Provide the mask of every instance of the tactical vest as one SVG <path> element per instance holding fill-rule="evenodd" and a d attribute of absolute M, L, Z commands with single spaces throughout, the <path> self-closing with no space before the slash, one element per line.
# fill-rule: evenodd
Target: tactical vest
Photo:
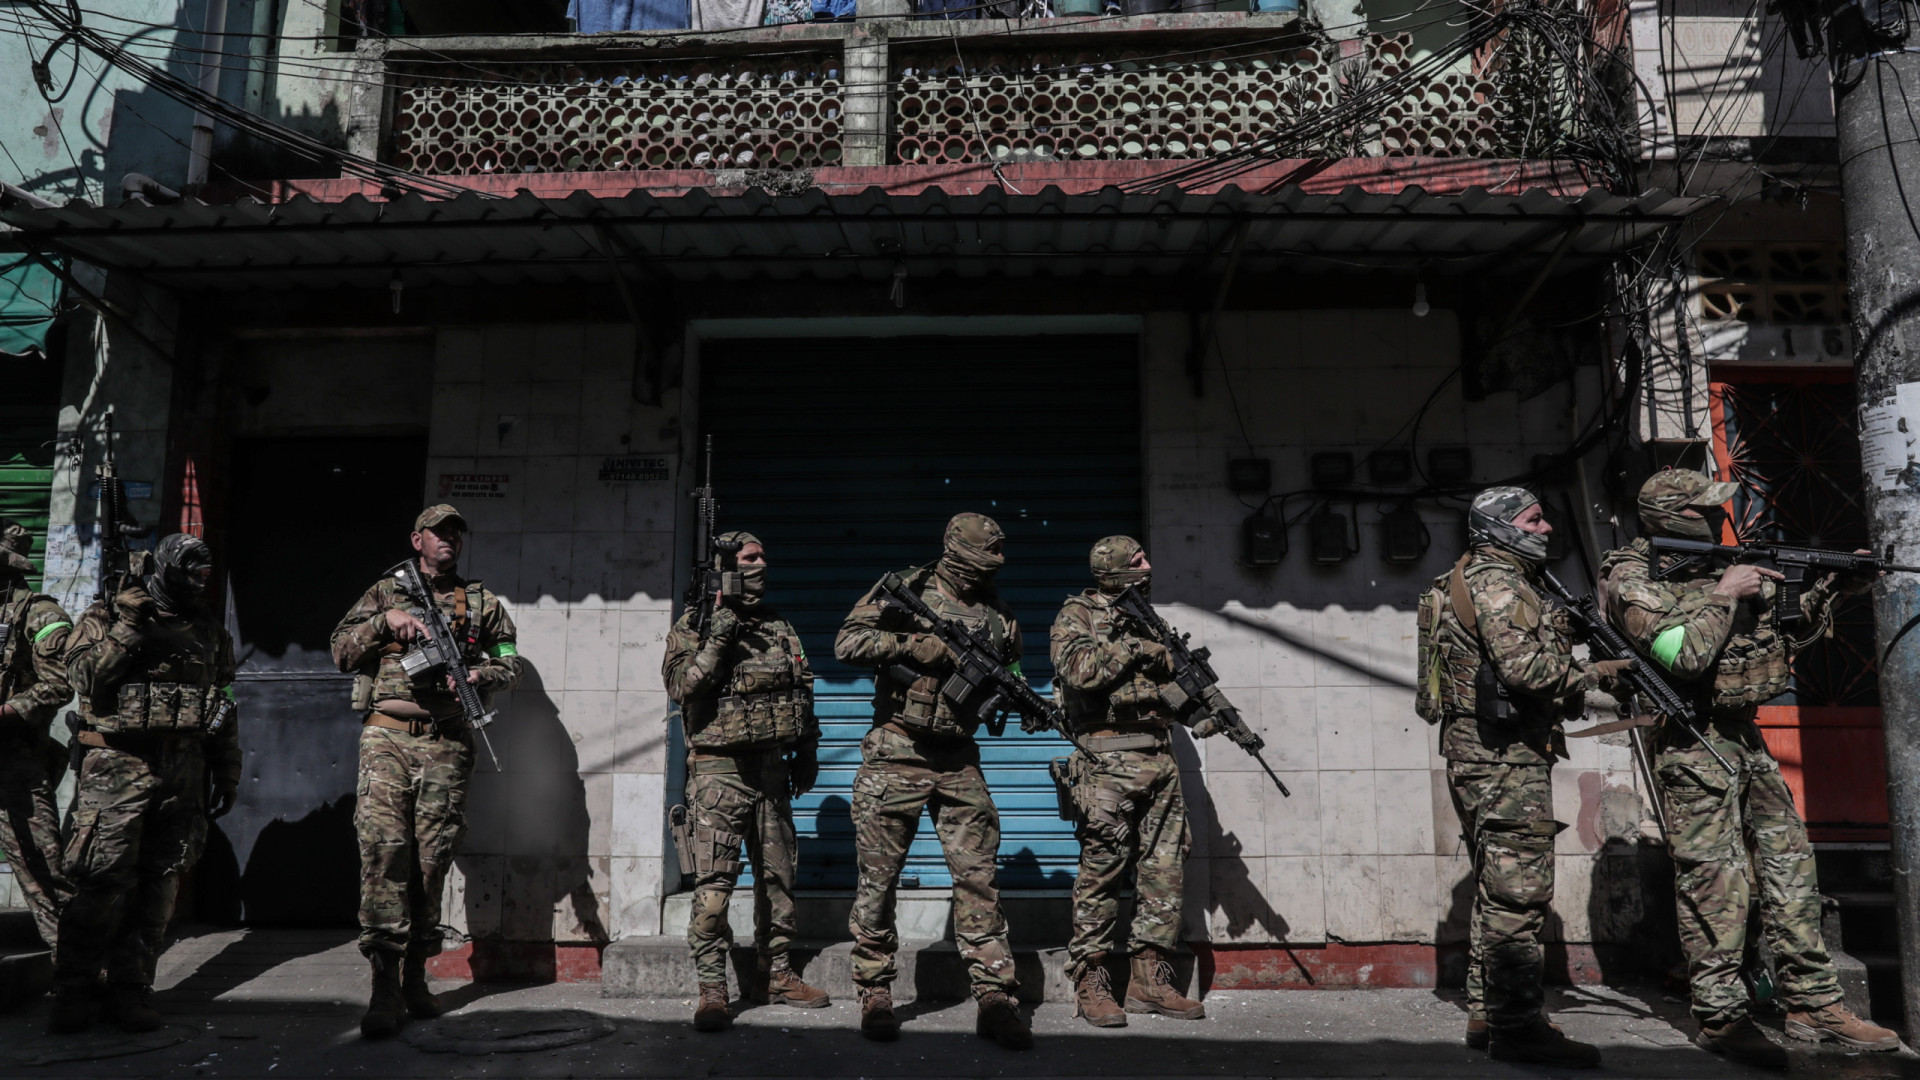
<path fill-rule="evenodd" d="M 1438 724 L 1449 717 L 1466 716 L 1496 724 L 1513 724 L 1542 711 L 1537 704 L 1511 694 L 1503 684 L 1478 632 L 1478 618 L 1466 585 L 1464 572 L 1472 559 L 1471 551 L 1421 595 L 1418 606 L 1416 713 L 1429 724 Z"/>
<path fill-rule="evenodd" d="M 1709 676 L 1680 686 L 1682 693 L 1690 694 L 1698 705 L 1715 712 L 1740 712 L 1778 696 L 1788 688 L 1791 676 L 1789 650 L 1772 615 L 1771 606 L 1777 594 L 1771 582 L 1765 582 L 1759 603 L 1743 601 L 1738 604 L 1731 634 Z M 1705 605 L 1718 583 L 1718 577 L 1698 577 L 1665 582 L 1680 596 L 1675 610 L 1682 613 Z"/>
<path fill-rule="evenodd" d="M 910 729 L 944 737 L 971 737 L 980 726 L 980 718 L 970 710 L 962 711 L 940 691 L 951 672 L 948 667 L 931 674 L 919 674 L 903 665 L 892 665 L 875 673 L 874 725 L 894 721 Z M 932 567 L 920 567 L 902 575 L 906 588 L 921 591 L 924 600 L 935 612 L 978 628 L 978 617 L 947 610 L 948 602 L 932 584 Z M 981 603 L 991 644 L 1003 655 L 1009 635 L 1006 617 L 990 603 Z M 929 628 L 915 627 L 919 633 Z"/>
<path fill-rule="evenodd" d="M 167 626 L 168 619 L 151 624 L 134 656 L 133 669 L 113 693 L 82 698 L 83 719 L 96 731 L 107 733 L 160 733 L 205 735 L 222 723 L 232 699 L 229 687 L 215 685 L 216 672 L 212 665 L 219 632 L 210 620 L 193 619 L 180 626 Z"/>
<path fill-rule="evenodd" d="M 812 688 L 800 676 L 801 646 L 788 628 L 769 634 L 774 647 L 756 651 L 747 644 L 746 636 L 757 631 L 745 629 L 730 651 L 728 677 L 719 694 L 697 699 L 682 707 L 688 743 L 698 749 L 718 750 L 793 743 L 803 734 L 812 704 Z"/>
<path fill-rule="evenodd" d="M 1104 692 L 1081 691 L 1066 687 L 1064 680 L 1057 680 L 1062 704 L 1076 733 L 1111 729 L 1163 732 L 1175 721 L 1177 711 L 1166 698 L 1165 685 L 1151 678 L 1136 667 L 1121 683 Z M 1112 610 L 1086 594 L 1068 599 L 1068 604 L 1081 604 L 1111 618 Z"/>
<path fill-rule="evenodd" d="M 483 664 L 487 658 L 479 646 L 475 613 L 483 607 L 480 582 L 468 582 L 453 592 L 448 622 L 456 640 L 461 642 L 462 657 L 470 668 Z M 399 658 L 415 646 L 392 642 L 367 655 L 353 677 L 349 707 L 355 712 L 364 713 L 373 708 L 377 698 L 377 683 L 384 664 L 399 664 Z M 415 610 L 411 603 L 396 603 L 395 607 L 422 619 L 425 613 Z M 396 599 L 405 599 L 404 592 L 396 594 Z M 490 700 L 490 695 L 483 691 L 483 700 Z M 383 610 L 376 618 L 386 617 Z"/>

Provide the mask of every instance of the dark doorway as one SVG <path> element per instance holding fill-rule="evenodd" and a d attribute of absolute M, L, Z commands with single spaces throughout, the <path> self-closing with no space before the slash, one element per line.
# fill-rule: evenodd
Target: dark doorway
<path fill-rule="evenodd" d="M 239 662 L 236 690 L 241 706 L 245 774 L 235 810 L 217 823 L 198 877 L 198 916 L 209 921 L 260 924 L 350 925 L 356 922 L 359 866 L 352 824 L 359 718 L 349 707 L 351 678 L 334 670 L 328 638 L 339 619 L 381 572 L 406 554 L 406 536 L 421 505 L 426 453 L 425 439 L 356 437 L 237 439 L 232 456 L 229 611 Z"/>

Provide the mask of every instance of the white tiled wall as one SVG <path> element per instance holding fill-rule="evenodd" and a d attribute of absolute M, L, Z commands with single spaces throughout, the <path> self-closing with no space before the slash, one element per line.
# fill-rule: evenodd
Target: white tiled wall
<path fill-rule="evenodd" d="M 1421 504 L 1433 543 L 1424 561 L 1410 567 L 1384 561 L 1375 505 L 1360 504 L 1360 553 L 1333 569 L 1310 564 L 1303 520 L 1291 529 L 1292 550 L 1273 571 L 1237 566 L 1239 522 L 1251 511 L 1225 487 L 1227 462 L 1246 455 L 1271 459 L 1276 493 L 1305 489 L 1309 454 L 1321 450 L 1351 450 L 1363 481 L 1366 455 L 1396 434 L 1459 361 L 1457 328 L 1450 313 L 1437 310 L 1423 319 L 1390 310 L 1227 314 L 1220 325 L 1220 354 L 1204 370 L 1205 394 L 1195 397 L 1185 366 L 1189 324 L 1183 315 L 1149 316 L 1144 399 L 1150 554 L 1155 564 L 1155 601 L 1170 621 L 1209 648 L 1228 694 L 1267 741 L 1266 758 L 1294 794 L 1283 800 L 1253 759 L 1222 739 L 1197 744 L 1202 771 L 1186 774 L 1195 839 L 1186 934 L 1219 942 L 1461 941 L 1457 890 L 1467 875 L 1435 733 L 1412 712 L 1418 593 L 1459 555 L 1460 527 L 1455 513 Z M 1570 825 L 1559 840 L 1558 936 L 1591 941 L 1589 901 L 1598 851 L 1636 835 L 1644 812 L 1626 748 L 1574 739 L 1572 759 L 1554 770 L 1556 816 Z M 1466 403 L 1455 383 L 1442 392 L 1420 422 L 1418 448 L 1467 444 L 1479 477 L 1511 476 L 1568 442 L 1569 389 L 1565 384 L 1522 404 L 1512 392 Z M 1285 505 L 1289 519 L 1307 510 L 1310 500 L 1296 497 Z M 1631 922 L 1599 927 L 1605 941 Z"/>
<path fill-rule="evenodd" d="M 466 568 L 507 600 L 528 670 L 491 732 L 505 771 L 495 775 L 484 760 L 471 792 L 471 830 L 449 887 L 448 921 L 477 936 L 576 942 L 658 932 L 668 705 L 658 675 L 672 608 L 674 517 L 681 485 L 674 456 L 679 442 L 676 408 L 640 405 L 632 400 L 633 337 L 623 324 L 443 329 L 438 335 L 426 499 L 439 500 L 442 474 L 481 473 L 509 475 L 507 498 L 457 501 L 472 526 Z M 637 454 L 667 456 L 676 468 L 666 483 L 614 484 L 598 479 L 603 458 Z"/>

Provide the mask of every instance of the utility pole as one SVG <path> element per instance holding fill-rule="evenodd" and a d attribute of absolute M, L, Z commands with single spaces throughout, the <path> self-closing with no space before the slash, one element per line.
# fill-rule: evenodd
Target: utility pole
<path fill-rule="evenodd" d="M 1888 427 L 1903 410 L 1887 411 L 1903 384 L 1920 384 L 1920 128 L 1920 54 L 1903 52 L 1897 44 L 1837 65 L 1837 136 L 1844 204 L 1851 309 L 1856 338 L 1856 368 L 1872 547 L 1884 556 L 1889 546 L 1906 562 L 1920 556 L 1920 466 L 1889 478 L 1886 454 L 1905 441 L 1888 436 Z M 1903 1007 L 1907 1039 L 1920 1038 L 1920 873 L 1911 872 L 1920 864 L 1920 633 L 1908 633 L 1879 667 L 1879 692 L 1884 722 L 1896 919 L 1903 976 Z M 1888 575 L 1873 592 L 1877 638 L 1882 652 L 1920 612 L 1920 582 L 1911 575 Z M 1905 425 L 1920 438 L 1920 408 Z"/>

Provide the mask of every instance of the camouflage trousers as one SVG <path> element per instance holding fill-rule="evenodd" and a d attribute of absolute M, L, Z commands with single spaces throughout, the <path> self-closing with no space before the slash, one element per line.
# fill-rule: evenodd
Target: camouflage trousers
<path fill-rule="evenodd" d="M 124 737 L 120 748 L 88 748 L 81 762 L 74 799 L 73 830 L 63 855 L 64 870 L 74 891 L 59 914 L 56 979 L 60 985 L 90 985 L 104 967 L 111 983 L 149 986 L 175 903 L 179 880 L 200 858 L 208 830 L 206 765 L 200 739 L 183 736 Z"/>
<path fill-rule="evenodd" d="M 1562 826 L 1552 818 L 1550 766 L 1544 765 L 1449 761 L 1447 768 L 1452 798 L 1474 864 L 1475 888 L 1469 932 L 1468 1015 L 1485 1017 L 1491 1028 L 1522 1027 L 1539 1015 L 1543 1004 L 1541 935 L 1554 894 L 1554 837 Z"/>
<path fill-rule="evenodd" d="M 1129 956 L 1148 946 L 1172 952 L 1177 946 L 1183 908 L 1184 869 L 1190 841 L 1177 760 L 1166 750 L 1098 752 L 1077 751 L 1072 764 L 1076 798 L 1083 801 L 1075 833 L 1082 850 L 1074 889 L 1073 927 L 1069 950 L 1070 970 L 1076 973 L 1087 958 L 1111 950 L 1119 918 L 1120 896 L 1131 869 L 1136 897 L 1134 916 L 1125 947 Z M 1125 823 L 1124 836 L 1115 839 L 1114 820 Z"/>
<path fill-rule="evenodd" d="M 755 944 L 760 955 L 770 957 L 786 953 L 798 929 L 794 894 L 797 860 L 797 841 L 790 803 L 788 768 L 783 749 L 693 763 L 687 797 L 695 837 L 694 866 L 681 868 L 694 874 L 694 890 L 687 934 L 700 983 L 725 983 L 727 958 L 734 942 L 727 912 L 740 873 L 742 845 L 753 868 Z"/>
<path fill-rule="evenodd" d="M 1740 976 L 1746 953 L 1750 909 L 1757 899 L 1783 1005 L 1808 1010 L 1840 1000 L 1843 994 L 1820 931 L 1821 906 L 1814 858 L 1805 827 L 1779 770 L 1750 719 L 1742 718 L 1702 728 L 1737 774 L 1733 778 L 1688 734 L 1661 735 L 1656 762 L 1669 829 L 1669 849 L 1675 863 L 1678 922 L 1688 960 L 1693 1014 L 1704 1024 L 1718 1025 L 1746 1016 L 1750 995 Z"/>
<path fill-rule="evenodd" d="M 0 788 L 0 848 L 31 913 L 41 938 L 51 947 L 57 941 L 59 912 L 70 892 L 62 871 L 60 816 L 55 792 L 67 758 L 65 749 L 43 733 L 0 729 Z"/>
<path fill-rule="evenodd" d="M 979 747 L 970 739 L 940 740 L 910 737 L 877 727 L 863 741 L 863 763 L 852 786 L 851 815 L 855 831 L 858 880 L 848 927 L 853 937 L 852 978 L 860 986 L 888 986 L 894 981 L 899 940 L 895 923 L 897 886 L 924 807 L 929 809 L 953 880 L 952 920 L 958 949 L 969 964 L 970 980 L 975 996 L 997 991 L 1012 994 L 1017 988 L 1006 920 L 999 906 L 995 870 L 1000 834 L 998 815 L 979 765 Z"/>
<path fill-rule="evenodd" d="M 354 822 L 361 857 L 360 922 L 359 948 L 368 957 L 379 951 L 425 956 L 435 956 L 442 948 L 441 918 L 445 882 L 466 829 L 466 795 L 474 759 L 471 733 L 442 737 L 411 734 L 368 725 L 361 730 Z"/>

